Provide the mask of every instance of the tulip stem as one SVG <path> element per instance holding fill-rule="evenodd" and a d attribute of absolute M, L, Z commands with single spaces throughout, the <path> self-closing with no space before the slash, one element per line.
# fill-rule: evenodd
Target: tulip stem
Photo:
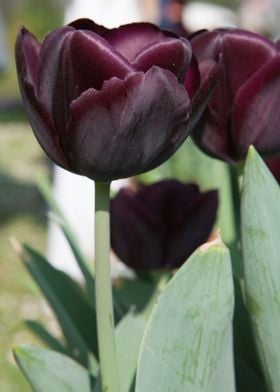
<path fill-rule="evenodd" d="M 110 253 L 110 217 L 109 212 L 110 190 L 110 183 L 96 183 L 95 184 L 95 275 L 97 324 L 98 340 L 100 364 L 100 368 L 102 387 L 102 392 L 119 392 L 119 386 L 117 362 L 114 328 L 113 303 L 109 251 Z"/>

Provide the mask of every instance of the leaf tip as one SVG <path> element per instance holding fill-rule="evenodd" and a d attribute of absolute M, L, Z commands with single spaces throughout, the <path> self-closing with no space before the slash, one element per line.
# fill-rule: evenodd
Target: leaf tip
<path fill-rule="evenodd" d="M 23 253 L 23 248 L 19 241 L 18 241 L 16 237 L 12 236 L 9 239 L 9 241 L 13 249 L 17 255 L 21 257 Z"/>
<path fill-rule="evenodd" d="M 209 241 L 200 246 L 199 249 L 202 252 L 206 252 L 212 249 L 213 248 L 218 248 L 224 252 L 225 246 L 221 238 L 220 229 L 217 229 L 210 238 Z"/>
<path fill-rule="evenodd" d="M 246 163 L 253 161 L 258 158 L 258 154 L 257 151 L 253 145 L 250 145 L 248 149 L 246 160 Z"/>
<path fill-rule="evenodd" d="M 23 344 L 15 346 L 12 348 L 12 352 L 15 359 L 17 361 L 18 361 L 20 357 L 21 358 L 26 355 L 26 345 Z"/>

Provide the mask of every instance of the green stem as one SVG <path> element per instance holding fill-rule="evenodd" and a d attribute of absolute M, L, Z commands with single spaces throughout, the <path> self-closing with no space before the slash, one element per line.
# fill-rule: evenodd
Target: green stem
<path fill-rule="evenodd" d="M 102 386 L 102 392 L 119 392 L 119 386 L 116 349 L 114 330 L 114 324 L 113 307 L 109 251 L 110 253 L 110 217 L 109 213 L 110 187 L 110 183 L 95 183 L 95 275 L 97 324 L 100 367 Z"/>
<path fill-rule="evenodd" d="M 231 251 L 233 262 L 233 268 L 235 276 L 240 277 L 243 275 L 242 270 L 242 265 L 241 242 L 241 216 L 240 193 L 240 186 L 239 182 L 241 174 L 242 173 L 239 166 L 235 165 L 229 165 L 229 169 L 231 185 L 232 201 L 233 212 L 234 226 L 235 236 L 234 241 L 231 247 Z"/>
<path fill-rule="evenodd" d="M 231 186 L 232 198 L 233 208 L 235 236 L 238 241 L 240 238 L 240 194 L 239 179 L 239 175 L 238 168 L 234 165 L 230 165 L 229 169 L 230 173 Z"/>

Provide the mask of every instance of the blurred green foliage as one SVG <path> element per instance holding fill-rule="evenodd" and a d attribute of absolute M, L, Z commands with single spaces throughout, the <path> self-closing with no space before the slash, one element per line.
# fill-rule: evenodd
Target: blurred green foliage
<path fill-rule="evenodd" d="M 50 319 L 46 314 L 46 305 L 39 294 L 36 286 L 30 278 L 11 245 L 10 238 L 14 237 L 21 241 L 31 242 L 38 249 L 44 252 L 46 235 L 45 206 L 35 185 L 35 174 L 48 171 L 43 154 L 28 125 L 19 123 L 0 123 L 0 272 L 0 365 L 0 392 L 25 392 L 31 391 L 14 362 L 11 350 L 14 345 L 25 342 L 34 343 L 38 341 L 27 329 L 23 320 L 27 318 L 33 318 Z"/>
<path fill-rule="evenodd" d="M 19 27 L 15 25 L 24 25 L 31 31 L 40 39 L 50 30 L 61 25 L 62 21 L 62 8 L 59 2 L 55 3 L 51 1 L 43 0 L 24 0 L 17 6 L 11 14 L 11 16 L 8 20 L 15 29 Z"/>
<path fill-rule="evenodd" d="M 2 7 L 3 7 L 7 31 L 7 41 L 9 61 L 8 68 L 4 74 L 0 78 L 0 98 L 4 99 L 14 97 L 19 97 L 19 93 L 14 60 L 14 46 L 18 30 L 23 25 L 27 27 L 40 41 L 46 33 L 52 29 L 61 25 L 63 18 L 63 2 L 57 2 L 46 0 L 18 0 L 10 1 L 4 0 Z"/>

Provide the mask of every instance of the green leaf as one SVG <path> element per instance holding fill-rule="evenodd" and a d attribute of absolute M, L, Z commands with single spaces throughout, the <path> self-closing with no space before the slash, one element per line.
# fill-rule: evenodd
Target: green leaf
<path fill-rule="evenodd" d="M 224 391 L 231 392 L 235 391 L 234 380 L 232 334 L 233 300 L 233 286 L 230 257 L 228 251 L 219 239 L 198 249 L 179 270 L 167 285 L 159 297 L 157 305 L 153 309 L 141 346 L 136 382 L 136 392 L 173 392 L 177 391 L 200 392 L 211 392 Z"/>
<path fill-rule="evenodd" d="M 78 392 L 76 391 L 91 392 L 91 383 L 92 383 L 90 375 L 87 370 L 70 358 L 62 354 L 52 351 L 35 347 L 30 345 L 23 345 L 15 347 L 14 354 L 17 362 L 35 392 Z"/>
<path fill-rule="evenodd" d="M 248 312 L 244 302 L 244 297 L 240 282 L 237 278 L 234 279 L 235 305 L 234 318 L 233 322 L 234 334 L 234 352 L 236 360 L 235 372 L 236 376 L 236 385 L 238 392 L 247 392 L 249 383 L 251 383 L 253 392 L 265 391 L 264 386 L 262 371 L 260 368 L 259 360 L 253 336 L 252 325 L 251 325 Z"/>
<path fill-rule="evenodd" d="M 118 360 L 119 372 L 119 377 L 121 385 L 120 391 L 124 392 L 128 392 L 130 391 L 134 381 L 136 370 L 137 362 L 139 351 L 140 346 L 144 331 L 147 321 L 143 315 L 137 315 L 132 313 L 128 313 L 121 321 L 117 326 L 116 331 L 116 343 Z"/>
<path fill-rule="evenodd" d="M 28 246 L 24 246 L 24 250 L 21 255 L 24 262 L 28 270 L 41 289 L 53 310 L 63 331 L 65 337 L 76 358 L 85 366 L 93 359 L 89 352 L 92 351 L 98 358 L 98 350 L 95 312 L 87 301 L 86 297 L 76 282 L 63 272 L 56 269 L 40 254 Z"/>
<path fill-rule="evenodd" d="M 67 355 L 71 355 L 70 354 L 67 350 L 62 344 L 62 343 L 46 330 L 46 329 L 41 323 L 34 320 L 26 320 L 25 322 L 30 330 L 35 334 L 53 350 L 60 352 Z"/>
<path fill-rule="evenodd" d="M 279 186 L 266 166 L 252 146 L 249 151 L 245 167 L 242 195 L 241 213 L 242 221 L 242 241 L 244 268 L 246 302 L 254 330 L 256 342 L 267 382 L 273 392 L 278 392 L 280 383 L 280 353 L 279 349 L 280 337 L 280 229 L 280 191 Z"/>
<path fill-rule="evenodd" d="M 84 277 L 86 284 L 89 300 L 94 308 L 95 304 L 95 285 L 93 276 L 88 266 L 87 261 L 80 248 L 78 244 L 75 236 L 64 216 L 56 201 L 52 192 L 51 186 L 46 176 L 40 176 L 37 180 L 37 185 L 40 191 L 46 202 L 49 206 L 53 212 L 52 219 L 59 225 L 65 236 L 71 248 L 80 269 Z"/>
<path fill-rule="evenodd" d="M 257 392 L 268 392 L 267 388 L 266 387 L 261 379 L 257 374 L 253 372 L 251 368 L 247 366 L 245 362 L 244 362 L 239 358 L 237 357 L 235 361 L 235 369 L 237 377 L 237 391 L 240 392 L 246 392 L 250 391 Z"/>
<path fill-rule="evenodd" d="M 121 307 L 125 313 L 132 310 L 136 312 L 141 312 L 146 306 L 156 291 L 156 287 L 150 283 L 144 281 L 138 278 L 130 279 L 122 278 L 118 280 L 113 288 L 114 301 L 118 303 Z"/>

